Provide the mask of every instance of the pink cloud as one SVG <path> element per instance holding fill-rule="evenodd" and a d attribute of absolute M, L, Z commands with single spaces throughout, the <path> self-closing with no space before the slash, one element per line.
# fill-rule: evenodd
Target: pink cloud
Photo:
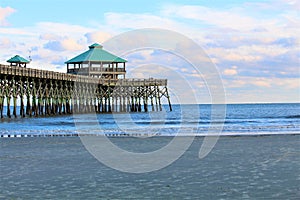
<path fill-rule="evenodd" d="M 250 83 L 253 85 L 261 87 L 271 87 L 271 84 L 269 79 L 258 79 L 254 80 Z"/>
<path fill-rule="evenodd" d="M 9 38 L 1 38 L 0 41 L 0 47 L 3 48 L 9 48 L 15 45 L 13 43 Z"/>
<path fill-rule="evenodd" d="M 0 7 L 0 26 L 5 26 L 9 25 L 7 21 L 6 20 L 7 17 L 16 11 L 16 10 L 10 7 L 6 7 L 4 8 Z"/>
<path fill-rule="evenodd" d="M 237 68 L 239 68 L 237 66 L 233 66 L 229 69 L 225 69 L 223 72 L 223 74 L 229 76 L 233 76 L 238 74 Z"/>
<path fill-rule="evenodd" d="M 76 51 L 84 49 L 84 46 L 80 44 L 76 40 L 68 38 L 64 38 L 66 39 L 50 41 L 44 45 L 44 48 L 54 51 Z"/>

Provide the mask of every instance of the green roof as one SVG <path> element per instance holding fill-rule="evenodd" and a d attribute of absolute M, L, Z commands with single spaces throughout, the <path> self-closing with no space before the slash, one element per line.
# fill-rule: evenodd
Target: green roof
<path fill-rule="evenodd" d="M 18 55 L 17 55 L 13 57 L 8 60 L 7 61 L 7 62 L 12 63 L 27 63 L 31 62 L 22 57 Z"/>
<path fill-rule="evenodd" d="M 99 44 L 96 43 L 90 46 L 89 45 L 89 50 L 69 60 L 64 63 L 69 64 L 75 63 L 90 62 L 104 62 L 113 63 L 111 62 L 123 63 L 127 62 L 126 60 L 112 54 L 102 49 L 104 47 Z"/>

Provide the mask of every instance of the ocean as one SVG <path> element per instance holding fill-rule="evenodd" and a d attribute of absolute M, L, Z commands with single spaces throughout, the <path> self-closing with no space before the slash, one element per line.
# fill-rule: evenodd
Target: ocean
<path fill-rule="evenodd" d="M 230 104 L 226 106 L 225 118 L 215 115 L 211 105 L 173 105 L 173 111 L 169 112 L 168 107 L 164 106 L 163 112 L 91 114 L 33 118 L 2 119 L 0 126 L 0 199 L 163 199 L 300 199 L 300 103 L 293 104 Z M 97 157 L 86 145 L 84 138 L 91 138 L 97 143 L 97 138 L 107 138 L 111 143 L 127 152 L 140 153 L 147 156 L 149 152 L 156 152 L 172 143 L 177 137 L 179 142 L 189 140 L 192 144 L 185 146 L 175 146 L 174 150 L 184 150 L 177 159 L 162 167 L 143 173 L 131 173 L 147 167 L 146 163 L 126 160 L 128 154 L 123 152 L 123 158 L 118 158 L 130 173 L 122 171 L 122 167 L 113 167 Z M 199 151 L 206 139 L 215 138 L 219 136 L 206 156 L 199 158 Z M 115 161 L 116 151 L 108 151 L 102 152 Z M 168 152 L 159 158 L 162 163 L 174 154 Z M 153 166 L 160 162 L 150 160 Z M 99 142 L 103 147 L 107 144 Z"/>
<path fill-rule="evenodd" d="M 6 135 L 26 135 L 30 136 L 35 135 L 55 135 L 74 134 L 78 133 L 85 134 L 120 135 L 124 134 L 133 135 L 131 134 L 173 136 L 179 133 L 182 135 L 188 134 L 203 135 L 211 134 L 208 131 L 211 126 L 222 126 L 222 132 L 217 133 L 223 135 L 286 134 L 300 133 L 300 103 L 292 104 L 230 104 L 226 106 L 226 115 L 225 119 L 212 116 L 212 105 L 173 105 L 173 112 L 168 111 L 168 106 L 164 106 L 162 112 L 136 113 L 94 114 L 72 115 L 66 116 L 64 115 L 52 117 L 29 118 L 5 119 L 1 120 L 0 132 L 3 138 Z"/>

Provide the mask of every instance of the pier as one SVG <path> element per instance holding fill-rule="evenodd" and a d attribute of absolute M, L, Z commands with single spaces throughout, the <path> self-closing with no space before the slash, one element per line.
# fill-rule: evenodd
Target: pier
<path fill-rule="evenodd" d="M 126 79 L 125 60 L 118 60 L 123 63 L 119 68 L 117 62 L 99 60 L 95 61 L 79 61 L 80 55 L 74 58 L 78 58 L 66 62 L 67 66 L 67 73 L 63 73 L 45 70 L 21 67 L 17 64 L 5 65 L 0 65 L 0 112 L 1 118 L 43 116 L 51 116 L 67 114 L 96 113 L 125 112 L 137 112 L 162 111 L 162 98 L 166 98 L 171 112 L 172 108 L 167 86 L 167 79 L 156 79 L 152 78 L 146 79 Z M 90 46 L 90 51 L 96 48 L 102 49 L 102 46 L 94 45 Z M 72 63 L 75 68 L 69 68 Z M 6 106 L 6 113 L 4 113 L 4 106 Z"/>

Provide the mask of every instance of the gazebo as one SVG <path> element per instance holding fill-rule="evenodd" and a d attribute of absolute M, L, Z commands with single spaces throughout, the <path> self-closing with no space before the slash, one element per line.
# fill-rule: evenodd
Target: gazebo
<path fill-rule="evenodd" d="M 6 61 L 9 62 L 11 66 L 17 66 L 26 68 L 26 64 L 31 62 L 22 57 L 18 55 L 15 55 L 15 56 L 11 58 L 8 60 Z"/>
<path fill-rule="evenodd" d="M 89 50 L 65 62 L 67 65 L 67 73 L 83 75 L 101 78 L 106 79 L 120 79 L 125 78 L 126 71 L 125 66 L 126 60 L 114 55 L 107 51 L 103 50 L 103 46 L 96 43 L 90 46 L 89 45 Z"/>

